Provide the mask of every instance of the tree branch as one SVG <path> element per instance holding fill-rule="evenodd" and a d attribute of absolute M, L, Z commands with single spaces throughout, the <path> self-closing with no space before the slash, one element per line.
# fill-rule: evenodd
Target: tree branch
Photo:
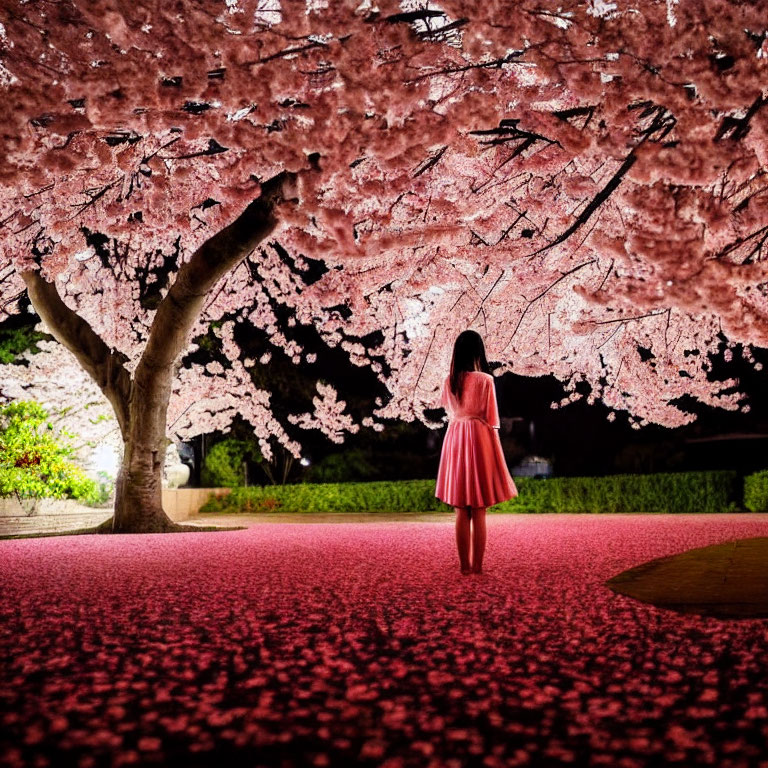
<path fill-rule="evenodd" d="M 768 99 L 763 97 L 760 93 L 742 118 L 737 118 L 730 116 L 725 116 L 722 121 L 714 138 L 715 143 L 725 138 L 737 141 L 745 137 L 749 132 L 751 127 L 750 122 L 760 109 L 768 103 Z"/>
<path fill-rule="evenodd" d="M 444 145 L 426 160 L 418 169 L 413 172 L 412 177 L 415 178 L 421 175 L 430 169 L 439 162 L 448 147 L 447 145 Z"/>
<path fill-rule="evenodd" d="M 284 171 L 262 184 L 260 197 L 249 204 L 236 220 L 203 243 L 180 269 L 171 288 L 159 305 L 144 352 L 135 373 L 136 380 L 146 381 L 153 371 L 171 366 L 181 353 L 190 330 L 201 310 L 206 296 L 219 279 L 244 258 L 263 240 L 271 234 L 278 222 L 274 212 L 275 205 L 282 200 L 285 187 L 295 181 L 296 174 Z"/>
<path fill-rule="evenodd" d="M 126 359 L 123 354 L 109 348 L 84 319 L 66 305 L 59 294 L 54 283 L 45 281 L 39 271 L 28 270 L 20 273 L 27 287 L 29 297 L 35 309 L 54 337 L 74 355 L 80 364 L 97 384 L 112 405 L 123 435 L 128 423 L 128 405 L 131 393 L 131 378 L 124 365 Z"/>
<path fill-rule="evenodd" d="M 569 227 L 553 241 L 533 252 L 530 256 L 531 258 L 544 252 L 564 242 L 589 220 L 592 216 L 617 188 L 637 158 L 633 149 L 606 185 L 596 194 L 570 227 Z"/>
<path fill-rule="evenodd" d="M 644 314 L 627 317 L 623 317 L 599 321 L 590 321 L 595 325 L 608 325 L 618 323 L 624 323 L 656 316 L 667 313 L 667 309 L 662 309 L 649 312 Z"/>
<path fill-rule="evenodd" d="M 558 278 L 551 283 L 532 299 L 531 299 L 523 310 L 513 331 L 512 334 L 502 350 L 503 353 L 512 342 L 522 323 L 528 312 L 534 304 L 544 297 L 548 292 L 563 280 L 572 274 L 592 264 L 597 262 L 596 257 L 576 266 L 565 272 Z"/>
<path fill-rule="evenodd" d="M 526 53 L 522 50 L 517 51 L 513 51 L 501 58 L 486 62 L 475 63 L 462 66 L 447 66 L 443 68 L 438 68 L 426 73 L 404 81 L 408 85 L 414 84 L 429 78 L 441 75 L 449 75 L 466 72 L 475 69 L 500 69 L 506 64 L 512 64 L 525 63 L 513 61 Z"/>
<path fill-rule="evenodd" d="M 768 239 L 768 224 L 753 232 L 747 236 L 739 238 L 729 244 L 713 257 L 715 259 L 722 259 L 738 249 L 744 244 L 754 240 L 756 242 L 748 254 L 740 263 L 744 265 L 754 262 L 756 255 L 758 261 L 763 247 Z"/>

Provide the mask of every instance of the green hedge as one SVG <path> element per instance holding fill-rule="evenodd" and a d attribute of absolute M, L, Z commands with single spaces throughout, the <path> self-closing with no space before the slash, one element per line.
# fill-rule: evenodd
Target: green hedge
<path fill-rule="evenodd" d="M 744 505 L 747 510 L 754 512 L 764 512 L 768 511 L 768 469 L 749 475 L 744 478 Z"/>
<path fill-rule="evenodd" d="M 419 512 L 445 510 L 446 506 L 434 497 L 435 482 L 428 480 L 414 480 L 416 481 L 304 484 L 259 487 L 235 488 L 227 495 L 218 499 L 212 498 L 201 508 L 200 512 L 246 512 L 265 511 L 269 508 L 282 512 Z"/>
<path fill-rule="evenodd" d="M 621 475 L 591 478 L 516 479 L 519 497 L 492 508 L 494 512 L 570 512 L 589 513 L 609 512 L 708 513 L 738 510 L 741 491 L 737 473 L 724 471 L 644 475 Z M 418 512 L 449 511 L 448 507 L 434 497 L 435 480 L 414 480 L 410 481 L 312 484 L 240 488 L 233 489 L 229 495 L 218 499 L 212 498 L 202 507 L 201 512 L 250 512 L 269 511 L 292 512 Z"/>
<path fill-rule="evenodd" d="M 720 471 L 712 472 L 664 473 L 648 475 L 619 475 L 591 478 L 552 478 L 540 480 L 527 480 L 522 486 L 518 497 L 495 508 L 498 512 L 563 512 L 586 513 L 615 512 L 658 513 L 711 513 L 737 510 L 741 493 L 737 472 Z"/>

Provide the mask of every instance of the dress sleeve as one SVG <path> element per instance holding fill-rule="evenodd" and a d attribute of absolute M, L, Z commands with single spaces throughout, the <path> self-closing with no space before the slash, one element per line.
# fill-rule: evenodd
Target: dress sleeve
<path fill-rule="evenodd" d="M 500 422 L 495 391 L 495 386 L 493 378 L 489 377 L 486 380 L 486 394 L 485 419 L 488 424 L 495 428 L 500 428 Z"/>
<path fill-rule="evenodd" d="M 450 407 L 449 400 L 449 380 L 450 379 L 446 378 L 443 383 L 440 399 L 439 407 L 441 407 L 447 411 L 449 411 Z"/>

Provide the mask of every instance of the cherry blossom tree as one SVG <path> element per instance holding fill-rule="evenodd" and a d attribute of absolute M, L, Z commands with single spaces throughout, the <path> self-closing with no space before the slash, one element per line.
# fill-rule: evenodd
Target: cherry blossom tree
<path fill-rule="evenodd" d="M 324 0 L 183 0 L 159 6 L 120 0 L 5 1 L 0 12 L 0 85 L 3 101 L 0 213 L 2 312 L 11 312 L 25 291 L 52 334 L 73 353 L 112 404 L 123 437 L 124 454 L 112 530 L 170 530 L 160 505 L 160 474 L 167 430 L 203 431 L 241 410 L 268 451 L 270 439 L 300 450 L 270 413 L 270 392 L 253 384 L 253 365 L 237 346 L 237 329 L 259 329 L 298 364 L 313 364 L 290 327 L 314 326 L 327 344 L 343 349 L 352 363 L 372 367 L 392 395 L 368 418 L 371 425 L 394 417 L 428 421 L 456 332 L 470 326 L 482 331 L 499 371 L 558 376 L 568 391 L 564 404 L 584 395 L 630 413 L 635 424 L 679 425 L 694 418 L 678 402 L 684 394 L 720 408 L 744 408 L 736 380 L 712 380 L 710 354 L 735 347 L 767 346 L 768 132 L 768 32 L 761 8 L 733 1 L 563 2 L 328 2 Z M 294 422 L 336 436 L 355 428 L 333 391 L 320 389 L 316 414 L 296 414 Z M 218 331 L 224 363 L 179 365 L 213 322 Z"/>

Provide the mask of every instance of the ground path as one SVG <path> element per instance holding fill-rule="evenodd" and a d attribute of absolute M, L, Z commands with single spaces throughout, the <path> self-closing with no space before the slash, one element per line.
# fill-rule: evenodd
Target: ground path
<path fill-rule="evenodd" d="M 717 620 L 681 615 L 614 594 L 603 582 L 613 575 L 651 559 L 732 539 L 768 535 L 768 516 L 491 515 L 485 574 L 463 578 L 458 571 L 451 516 L 436 521 L 280 524 L 258 522 L 240 531 L 139 536 L 76 536 L 0 541 L 0 765 L 71 766 L 131 765 L 238 766 L 280 765 L 489 766 L 525 765 L 684 766 L 768 766 L 767 620 Z"/>

